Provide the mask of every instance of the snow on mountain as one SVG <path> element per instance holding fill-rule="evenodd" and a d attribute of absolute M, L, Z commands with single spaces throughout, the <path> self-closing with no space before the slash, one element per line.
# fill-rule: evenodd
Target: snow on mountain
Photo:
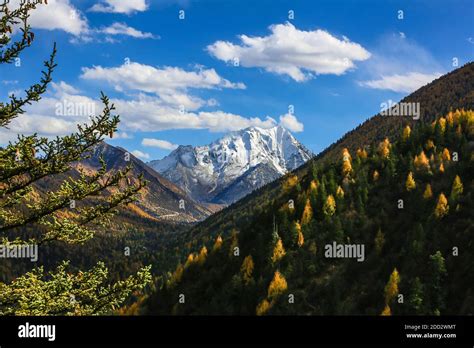
<path fill-rule="evenodd" d="M 253 127 L 230 133 L 208 145 L 195 147 L 182 145 L 161 160 L 150 161 L 149 165 L 154 169 L 188 193 L 191 197 L 198 201 L 209 203 L 229 204 L 241 198 L 255 189 L 302 165 L 311 157 L 311 153 L 293 137 L 289 131 L 280 126 L 267 129 Z"/>

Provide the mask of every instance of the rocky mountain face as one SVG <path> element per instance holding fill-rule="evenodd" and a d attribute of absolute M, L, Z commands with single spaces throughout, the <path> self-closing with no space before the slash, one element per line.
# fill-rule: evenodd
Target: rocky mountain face
<path fill-rule="evenodd" d="M 158 221 L 183 222 L 194 222 L 202 220 L 211 214 L 209 210 L 188 197 L 186 193 L 171 182 L 164 178 L 158 173 L 143 162 L 125 150 L 119 147 L 114 147 L 104 142 L 95 148 L 91 158 L 80 162 L 79 165 L 93 171 L 100 168 L 99 159 L 102 155 L 107 165 L 107 169 L 112 171 L 116 170 L 123 169 L 130 163 L 134 166 L 130 174 L 131 181 L 143 173 L 144 177 L 148 182 L 147 186 L 140 191 L 139 200 L 135 203 L 126 207 L 138 216 Z"/>
<path fill-rule="evenodd" d="M 277 126 L 269 129 L 253 127 L 230 133 L 208 145 L 195 147 L 189 146 L 181 146 L 161 160 L 150 161 L 149 165 L 166 178 L 181 188 L 195 200 L 201 202 L 227 205 L 233 203 L 254 190 L 280 177 L 286 173 L 304 164 L 312 155 L 304 146 L 300 144 L 290 132 L 281 126 Z"/>

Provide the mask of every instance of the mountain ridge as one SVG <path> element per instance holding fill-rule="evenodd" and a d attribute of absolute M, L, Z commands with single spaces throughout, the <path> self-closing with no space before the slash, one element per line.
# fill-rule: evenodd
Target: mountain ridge
<path fill-rule="evenodd" d="M 312 155 L 289 131 L 281 126 L 276 126 L 268 129 L 257 127 L 250 127 L 229 133 L 207 145 L 193 147 L 189 145 L 181 145 L 163 159 L 149 162 L 148 164 L 169 180 L 185 190 L 195 200 L 206 203 L 228 204 L 232 203 L 265 184 L 270 180 L 280 176 L 298 167 L 310 159 Z M 256 166 L 260 168 L 260 172 L 267 174 L 258 175 L 259 171 L 255 170 Z"/>

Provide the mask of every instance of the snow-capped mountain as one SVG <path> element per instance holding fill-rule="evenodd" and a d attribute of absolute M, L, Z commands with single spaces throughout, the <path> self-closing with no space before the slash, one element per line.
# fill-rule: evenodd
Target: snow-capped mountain
<path fill-rule="evenodd" d="M 269 129 L 253 127 L 230 133 L 206 146 L 181 146 L 161 160 L 150 161 L 149 165 L 166 178 L 184 190 L 194 199 L 201 202 L 223 204 L 229 204 L 239 199 L 263 185 L 300 166 L 313 156 L 304 146 L 297 141 L 289 131 L 279 125 Z"/>

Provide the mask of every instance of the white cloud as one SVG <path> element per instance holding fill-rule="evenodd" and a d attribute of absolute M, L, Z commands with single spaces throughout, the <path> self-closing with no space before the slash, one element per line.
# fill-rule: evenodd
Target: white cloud
<path fill-rule="evenodd" d="M 167 150 L 173 150 L 175 149 L 179 146 L 168 141 L 164 140 L 149 138 L 144 138 L 141 143 L 143 146 L 150 147 L 155 147 Z"/>
<path fill-rule="evenodd" d="M 169 105 L 162 102 L 159 98 L 139 95 L 138 98 L 130 100 L 118 99 L 110 100 L 116 105 L 117 111 L 121 116 L 123 127 L 132 131 L 158 131 L 176 129 L 206 129 L 212 132 L 224 132 L 237 130 L 253 126 L 258 126 L 264 128 L 269 128 L 276 124 L 275 120 L 271 118 L 261 119 L 257 117 L 249 118 L 219 110 L 206 112 L 202 111 L 192 112 L 182 111 L 178 107 Z"/>
<path fill-rule="evenodd" d="M 280 125 L 289 130 L 292 132 L 301 132 L 305 129 L 303 123 L 299 122 L 294 114 L 287 113 L 287 114 L 280 116 Z"/>
<path fill-rule="evenodd" d="M 120 13 L 125 14 L 130 14 L 136 12 L 142 12 L 148 10 L 148 5 L 146 0 L 103 0 L 93 6 L 90 10 L 94 12 Z"/>
<path fill-rule="evenodd" d="M 124 23 L 115 22 L 108 27 L 102 29 L 99 31 L 108 35 L 121 35 L 128 36 L 140 39 L 150 39 L 157 38 L 152 33 L 146 32 L 141 31 L 131 27 Z"/>
<path fill-rule="evenodd" d="M 46 4 L 38 5 L 36 9 L 30 12 L 29 24 L 35 29 L 56 30 L 62 30 L 75 36 L 70 42 L 77 43 L 81 43 L 95 41 L 100 41 L 98 34 L 106 34 L 105 42 L 117 42 L 112 36 L 127 36 L 139 39 L 156 39 L 160 37 L 148 32 L 143 32 L 124 23 L 116 22 L 109 26 L 99 29 L 90 27 L 87 19 L 79 9 L 72 5 L 71 0 L 51 0 Z M 94 5 L 98 7 L 106 5 L 105 9 L 111 9 L 104 12 L 110 12 L 129 13 L 135 11 L 146 10 L 146 5 L 144 0 L 133 1 L 119 0 L 121 1 L 108 0 L 107 3 Z M 11 0 L 11 8 L 18 8 L 20 0 Z"/>
<path fill-rule="evenodd" d="M 176 129 L 206 129 L 212 132 L 224 132 L 237 130 L 253 126 L 268 128 L 276 125 L 276 121 L 269 117 L 264 119 L 256 117 L 247 117 L 222 111 L 208 111 L 189 112 L 180 110 L 179 107 L 170 105 L 157 97 L 140 94 L 132 99 L 111 98 L 111 102 L 116 106 L 116 113 L 120 115 L 120 132 L 115 134 L 113 139 L 122 138 L 130 138 L 133 132 L 149 132 Z M 36 133 L 40 136 L 52 137 L 65 135 L 77 131 L 77 124 L 82 124 L 90 121 L 89 116 L 99 114 L 102 110 L 103 106 L 100 101 L 80 94 L 78 90 L 64 82 L 52 83 L 52 88 L 39 102 L 25 108 L 25 113 L 14 119 L 9 125 L 9 129 L 0 128 L 0 144 L 4 144 L 10 140 L 14 140 L 18 134 L 31 134 Z M 67 112 L 58 112 L 58 108 Z"/>
<path fill-rule="evenodd" d="M 30 134 L 37 133 L 41 136 L 51 137 L 68 134 L 77 130 L 77 124 L 87 122 L 91 113 L 85 112 L 89 110 L 100 112 L 101 106 L 99 102 L 90 98 L 76 94 L 80 92 L 64 82 L 56 83 L 51 83 L 51 91 L 38 102 L 25 107 L 25 113 L 12 120 L 8 126 L 9 130 L 0 129 L 2 144 L 9 140 L 14 140 L 18 134 Z M 67 106 L 72 106 L 69 110 Z"/>
<path fill-rule="evenodd" d="M 377 47 L 372 50 L 373 56 L 368 62 L 363 64 L 363 70 L 366 76 L 360 80 L 359 85 L 370 88 L 385 90 L 389 90 L 401 93 L 409 93 L 436 79 L 443 74 L 444 66 L 440 65 L 430 52 L 415 41 L 398 33 L 392 33 L 381 36 Z"/>
<path fill-rule="evenodd" d="M 134 156 L 143 160 L 147 160 L 150 159 L 150 155 L 139 150 L 135 150 L 130 153 L 134 155 Z"/>
<path fill-rule="evenodd" d="M 370 58 L 370 53 L 359 44 L 351 41 L 345 37 L 339 39 L 324 30 L 304 31 L 297 29 L 290 23 L 269 26 L 271 34 L 264 37 L 250 37 L 246 35 L 240 35 L 241 45 L 225 41 L 218 41 L 207 47 L 208 52 L 215 57 L 226 62 L 234 63 L 237 58 L 239 65 L 246 67 L 261 67 L 267 71 L 281 75 L 287 75 L 296 81 L 301 82 L 310 78 L 315 74 L 331 74 L 340 75 L 355 67 L 354 61 L 362 61 Z"/>
<path fill-rule="evenodd" d="M 191 88 L 206 89 L 228 88 L 235 89 L 242 89 L 246 86 L 241 83 L 233 83 L 219 76 L 214 69 L 205 69 L 201 67 L 194 71 L 186 71 L 178 67 L 167 67 L 159 68 L 134 62 L 132 62 L 113 68 L 106 68 L 99 66 L 95 66 L 92 68 L 83 68 L 81 78 L 88 80 L 104 81 L 112 85 L 117 91 L 130 90 L 134 90 L 147 93 L 152 93 L 158 95 L 164 103 L 175 106 L 182 107 L 187 110 L 196 110 L 207 103 L 199 98 L 188 95 L 186 91 Z"/>
<path fill-rule="evenodd" d="M 241 83 L 233 83 L 219 76 L 214 69 L 200 69 L 196 71 L 186 71 L 178 67 L 169 67 L 159 68 L 134 62 L 113 68 L 104 68 L 100 66 L 95 66 L 92 68 L 83 68 L 82 78 L 90 80 L 101 80 L 106 81 L 114 85 L 119 89 L 124 87 L 150 93 L 160 94 L 164 91 L 184 90 L 190 88 L 201 88 L 205 89 L 220 88 L 227 88 L 242 89 L 246 86 Z"/>
<path fill-rule="evenodd" d="M 131 139 L 134 137 L 126 132 L 117 132 L 113 134 L 113 138 L 110 140 L 119 139 Z"/>
<path fill-rule="evenodd" d="M 360 82 L 360 85 L 371 88 L 376 89 L 387 90 L 391 90 L 395 92 L 405 93 L 409 93 L 414 91 L 423 86 L 429 83 L 435 79 L 440 77 L 443 74 L 438 72 L 429 74 L 425 74 L 417 72 L 411 72 L 406 74 L 395 74 L 386 76 L 382 76 L 381 79 L 364 81 Z"/>
<path fill-rule="evenodd" d="M 87 20 L 78 9 L 71 4 L 70 0 L 49 0 L 47 5 L 45 4 L 38 5 L 36 9 L 30 12 L 29 24 L 33 28 L 49 30 L 62 30 L 76 36 L 87 35 L 89 28 Z M 18 8 L 19 6 L 20 0 L 12 0 L 11 2 L 12 8 Z"/>

